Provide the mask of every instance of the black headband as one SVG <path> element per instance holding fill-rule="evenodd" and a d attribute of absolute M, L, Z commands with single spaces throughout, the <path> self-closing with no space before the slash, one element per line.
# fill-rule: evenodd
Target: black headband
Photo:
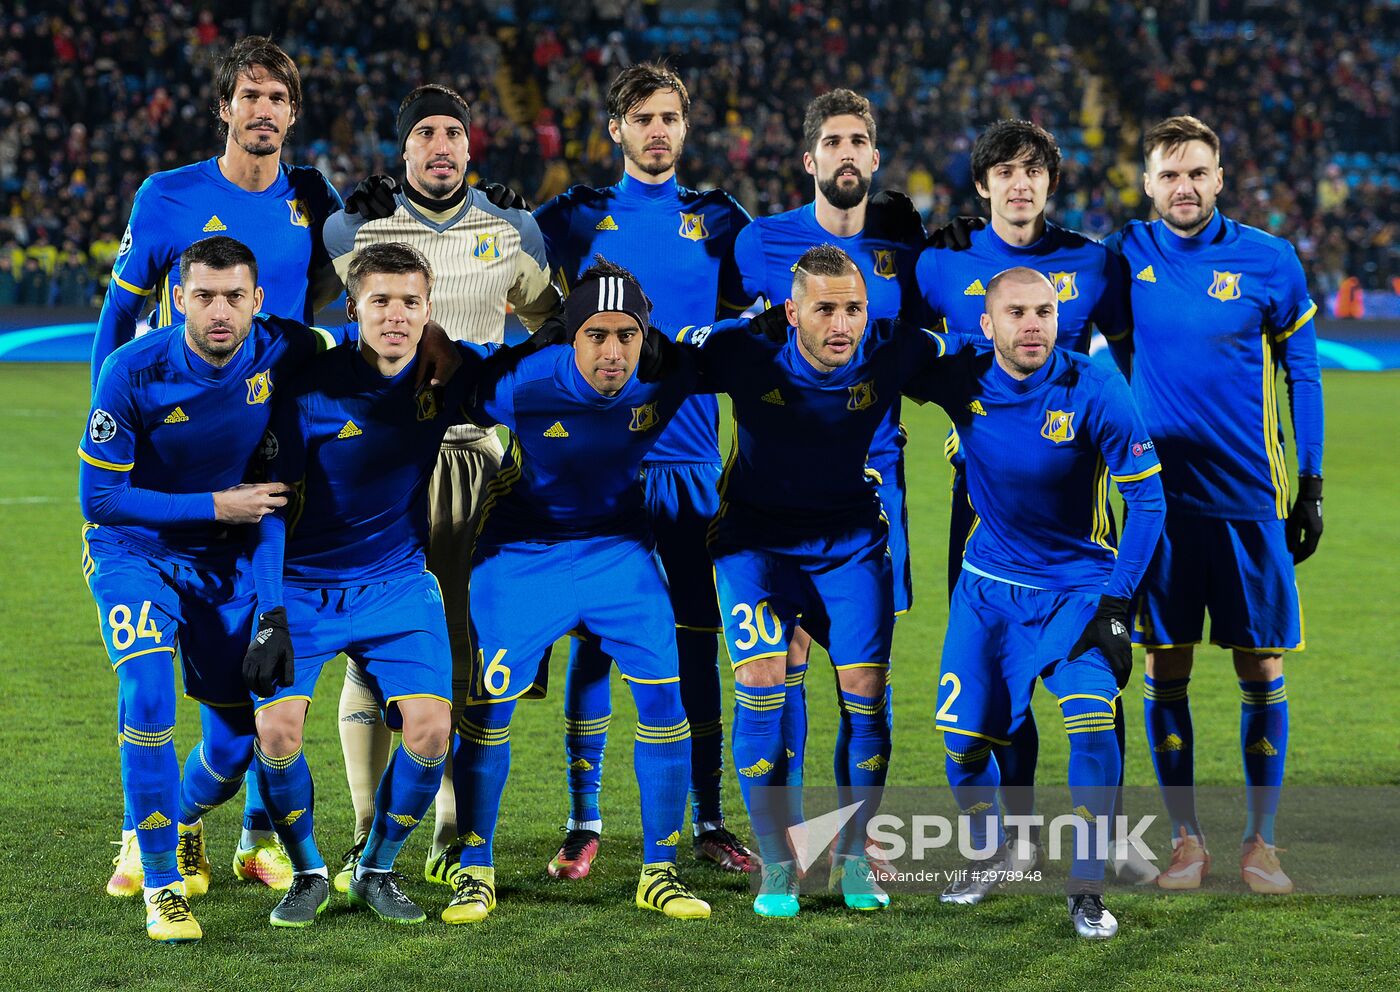
<path fill-rule="evenodd" d="M 429 90 L 416 97 L 400 112 L 397 122 L 397 128 L 400 150 L 404 149 L 408 137 L 414 127 L 425 118 L 436 116 L 445 116 L 459 120 L 465 130 L 469 129 L 470 111 L 466 104 L 448 94 L 433 90 Z"/>
<path fill-rule="evenodd" d="M 588 319 L 601 312 L 622 312 L 635 319 L 641 331 L 645 332 L 649 325 L 650 306 L 639 284 L 633 278 L 620 276 L 598 276 L 584 280 L 570 293 L 565 302 L 565 319 L 571 339 Z"/>

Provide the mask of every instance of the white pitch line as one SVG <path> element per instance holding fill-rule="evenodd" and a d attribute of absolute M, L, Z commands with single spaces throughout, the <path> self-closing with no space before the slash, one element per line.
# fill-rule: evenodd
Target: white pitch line
<path fill-rule="evenodd" d="M 77 502 L 76 497 L 32 496 L 28 497 L 20 497 L 0 498 L 0 506 L 11 505 L 39 505 Z"/>

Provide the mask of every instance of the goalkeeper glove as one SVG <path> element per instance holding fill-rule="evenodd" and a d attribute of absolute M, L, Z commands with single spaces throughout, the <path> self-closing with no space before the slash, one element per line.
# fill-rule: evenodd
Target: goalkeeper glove
<path fill-rule="evenodd" d="M 294 675 L 293 647 L 288 629 L 285 607 L 278 606 L 259 615 L 255 636 L 245 655 L 242 668 L 245 685 L 258 696 L 264 698 L 271 695 L 280 687 L 291 686 Z"/>
<path fill-rule="evenodd" d="M 1070 661 L 1097 647 L 1103 654 L 1109 665 L 1119 689 L 1125 687 L 1132 672 L 1132 646 L 1128 624 L 1129 600 L 1119 597 L 1105 595 L 1100 598 L 1097 609 L 1072 649 L 1069 656 Z"/>
<path fill-rule="evenodd" d="M 1286 544 L 1293 557 L 1295 565 L 1304 561 L 1315 552 L 1323 531 L 1322 498 L 1323 478 L 1316 475 L 1300 475 L 1298 482 L 1298 495 L 1286 519 Z"/>
<path fill-rule="evenodd" d="M 386 218 L 393 214 L 397 206 L 395 196 L 399 190 L 397 182 L 391 177 L 384 175 L 372 175 L 359 183 L 345 200 L 345 209 L 347 213 L 357 214 L 368 221 Z"/>

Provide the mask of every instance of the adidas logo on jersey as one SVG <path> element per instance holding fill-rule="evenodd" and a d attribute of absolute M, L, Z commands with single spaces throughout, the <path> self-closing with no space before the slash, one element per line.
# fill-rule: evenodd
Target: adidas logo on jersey
<path fill-rule="evenodd" d="M 680 832 L 677 830 L 664 839 L 656 841 L 658 846 L 667 846 L 674 847 L 678 845 L 680 838 Z"/>
<path fill-rule="evenodd" d="M 877 771 L 887 766 L 888 760 L 885 756 L 877 754 L 857 764 L 858 768 L 869 771 Z"/>
<path fill-rule="evenodd" d="M 308 811 L 304 808 L 291 811 L 284 819 L 275 819 L 274 823 L 284 826 L 291 826 Z"/>
<path fill-rule="evenodd" d="M 763 402 L 775 405 L 786 405 L 779 389 L 775 388 L 760 397 Z"/>
<path fill-rule="evenodd" d="M 388 818 L 405 827 L 411 828 L 417 825 L 421 821 L 407 814 L 396 814 L 391 812 L 387 814 Z"/>
<path fill-rule="evenodd" d="M 974 400 L 967 405 L 966 409 L 974 415 L 983 416 L 987 416 L 987 412 L 979 400 Z"/>
<path fill-rule="evenodd" d="M 1154 284 L 1156 280 L 1152 265 L 1149 265 L 1142 270 L 1135 274 L 1135 278 L 1141 281 Z"/>
<path fill-rule="evenodd" d="M 155 810 L 138 824 L 136 829 L 143 830 L 154 830 L 172 826 L 172 821 L 166 816 L 158 810 Z"/>
<path fill-rule="evenodd" d="M 595 226 L 595 230 L 600 231 L 619 231 L 619 226 L 611 215 L 607 215 Z"/>
<path fill-rule="evenodd" d="M 1258 740 L 1245 748 L 1245 753 L 1270 757 L 1277 756 L 1279 752 L 1266 737 L 1262 737 Z"/>
<path fill-rule="evenodd" d="M 176 424 L 189 422 L 189 418 L 178 405 L 174 410 L 172 410 L 164 420 L 163 423 L 168 424 Z"/>
<path fill-rule="evenodd" d="M 580 757 L 567 765 L 568 769 L 580 771 L 588 771 L 593 768 L 592 764 L 584 758 Z"/>
<path fill-rule="evenodd" d="M 561 422 L 556 421 L 553 425 L 543 432 L 543 436 L 549 438 L 567 438 L 570 436 L 567 430 L 563 426 Z"/>
<path fill-rule="evenodd" d="M 216 215 L 212 215 L 201 230 L 205 233 L 214 233 L 227 231 L 227 227 Z"/>
<path fill-rule="evenodd" d="M 365 432 L 348 419 L 337 435 L 337 439 L 346 439 L 360 436 Z"/>
<path fill-rule="evenodd" d="M 976 279 L 962 293 L 968 296 L 986 296 L 986 291 L 980 279 Z"/>
<path fill-rule="evenodd" d="M 762 758 L 751 766 L 739 769 L 739 773 L 745 777 L 754 778 L 761 776 L 773 770 L 775 766 L 765 758 Z"/>
<path fill-rule="evenodd" d="M 1154 752 L 1161 753 L 1179 751 L 1183 749 L 1184 745 L 1183 739 L 1175 733 L 1171 733 L 1165 738 L 1158 745 L 1154 746 Z"/>

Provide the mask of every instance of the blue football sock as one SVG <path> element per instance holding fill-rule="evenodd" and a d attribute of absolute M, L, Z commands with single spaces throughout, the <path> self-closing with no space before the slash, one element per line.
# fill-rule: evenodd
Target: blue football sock
<path fill-rule="evenodd" d="M 185 762 L 180 795 L 180 823 L 193 824 L 205 814 L 234 797 L 250 767 L 255 731 L 252 707 L 215 707 L 204 705 L 200 707 L 203 734 L 201 741 L 194 746 Z"/>
<path fill-rule="evenodd" d="M 1121 770 L 1121 758 L 1114 728 L 1113 705 L 1088 696 L 1076 698 L 1068 696 L 1060 705 L 1069 743 L 1068 782 L 1074 811 L 1085 825 L 1084 843 L 1074 842 L 1069 886 L 1071 892 L 1101 892 L 1104 873 L 1104 858 L 1099 856 L 1100 844 L 1106 844 L 1107 822 L 1114 812 L 1115 794 Z"/>
<path fill-rule="evenodd" d="M 735 714 L 731 731 L 731 748 L 742 796 L 750 817 L 761 857 L 768 863 L 791 860 L 792 856 L 786 835 L 789 805 L 778 787 L 790 785 L 784 735 L 785 698 L 792 690 L 786 686 L 754 687 L 735 684 Z M 783 793 L 795 791 L 789 787 Z"/>
<path fill-rule="evenodd" d="M 119 779 L 122 759 L 122 749 L 124 741 L 124 705 L 119 692 L 117 711 L 117 740 L 119 764 Z M 122 832 L 134 831 L 135 825 L 125 788 L 121 788 L 123 804 Z"/>
<path fill-rule="evenodd" d="M 1240 734 L 1247 798 L 1247 817 L 1243 838 L 1247 843 L 1257 834 L 1268 844 L 1274 844 L 1274 825 L 1284 775 L 1289 729 L 1289 714 L 1284 678 L 1280 677 L 1271 681 L 1239 681 L 1242 697 Z"/>
<path fill-rule="evenodd" d="M 244 777 L 245 793 L 243 826 L 245 831 L 273 832 L 274 826 L 262 797 L 256 770 L 250 763 Z"/>
<path fill-rule="evenodd" d="M 1039 750 L 1038 728 L 1032 711 L 1027 709 L 1024 718 L 1012 735 L 1009 745 L 993 744 L 993 750 L 1000 773 L 1001 782 L 999 796 L 1002 808 L 1007 816 L 1029 816 L 1035 812 L 1035 781 Z M 1039 830 L 1032 829 L 1030 834 L 1037 835 Z"/>
<path fill-rule="evenodd" d="M 325 868 L 325 862 L 314 840 L 314 787 L 309 767 L 301 748 L 284 757 L 272 757 L 265 754 L 256 742 L 254 748 L 254 764 L 260 779 L 261 791 L 276 830 L 296 871 L 303 872 Z"/>
<path fill-rule="evenodd" d="M 782 742 L 785 748 L 786 766 L 785 779 L 786 823 L 794 824 L 805 820 L 802 802 L 802 792 L 808 727 L 805 682 L 808 666 L 804 663 L 786 668 L 785 681 L 785 693 L 781 716 Z"/>
<path fill-rule="evenodd" d="M 565 735 L 566 769 L 570 798 L 570 823 L 596 823 L 601 821 L 600 804 L 601 779 L 607 732 L 612 712 L 610 677 L 612 660 L 601 648 L 597 640 L 576 638 L 572 640 L 565 690 Z"/>
<path fill-rule="evenodd" d="M 639 787 L 645 864 L 676 861 L 685 816 L 686 798 L 690 781 L 690 730 L 680 699 L 677 683 L 652 684 L 628 682 L 639 712 L 634 749 L 634 768 Z"/>
<path fill-rule="evenodd" d="M 1172 835 L 1175 840 L 1183 826 L 1190 835 L 1203 837 L 1197 818 L 1194 789 L 1194 738 L 1188 692 L 1190 679 L 1160 680 L 1145 676 L 1144 717 L 1146 734 L 1164 803 L 1172 824 Z"/>
<path fill-rule="evenodd" d="M 1000 772 L 989 741 L 945 733 L 945 773 L 961 815 L 968 817 L 968 834 L 969 848 L 961 851 L 964 857 L 981 860 L 991 856 L 1005 839 L 996 804 L 997 792 L 1000 782 Z"/>
<path fill-rule="evenodd" d="M 718 637 L 710 632 L 677 628 L 676 632 L 682 704 L 691 729 L 690 790 L 692 801 L 692 819 L 698 832 L 700 823 L 722 823 L 723 741 L 721 685 L 718 664 Z"/>
<path fill-rule="evenodd" d="M 511 763 L 510 724 L 516 704 L 515 699 L 491 704 L 466 706 L 456 728 L 457 744 L 452 763 L 459 839 L 463 845 L 460 860 L 461 866 L 490 866 L 494 864 L 493 842 L 501 800 Z"/>
<path fill-rule="evenodd" d="M 170 654 L 163 652 L 130 658 L 117 668 L 123 715 L 121 759 L 124 790 L 139 844 L 146 888 L 156 888 L 181 880 L 175 855 L 178 836 L 176 820 L 179 814 L 179 765 L 174 743 L 175 705 L 174 676 Z"/>
<path fill-rule="evenodd" d="M 847 728 L 844 741 L 844 753 L 838 752 L 838 761 L 844 760 L 844 783 L 850 798 L 840 797 L 839 801 L 844 805 L 851 801 L 864 800 L 842 831 L 837 851 L 854 857 L 864 853 L 868 823 L 878 810 L 881 792 L 887 779 L 891 745 L 887 692 L 873 698 L 839 690 L 842 725 Z"/>
<path fill-rule="evenodd" d="M 408 837 L 431 805 L 441 782 L 446 753 L 431 758 L 420 756 L 402 743 L 392 757 L 382 777 L 375 795 L 375 812 L 360 864 L 367 870 L 387 871 L 392 869 L 395 859 Z"/>

